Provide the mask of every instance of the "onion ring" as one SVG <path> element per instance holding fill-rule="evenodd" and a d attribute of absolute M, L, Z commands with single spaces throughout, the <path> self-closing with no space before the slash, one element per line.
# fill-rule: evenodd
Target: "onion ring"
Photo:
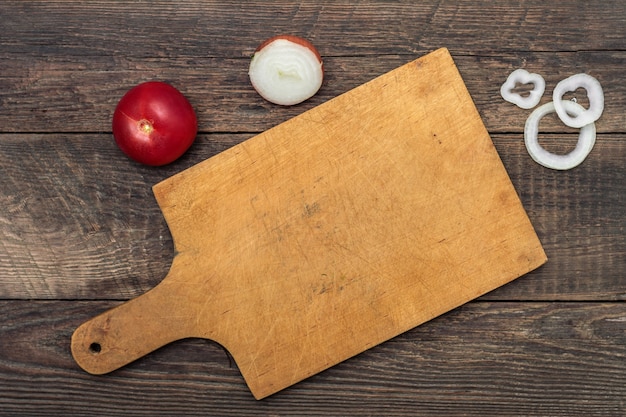
<path fill-rule="evenodd" d="M 544 167 L 557 170 L 567 170 L 575 167 L 584 161 L 591 151 L 595 143 L 596 137 L 596 129 L 594 121 L 581 128 L 577 144 L 574 150 L 566 155 L 559 155 L 548 152 L 538 143 L 538 127 L 540 119 L 546 115 L 556 111 L 556 107 L 554 102 L 549 102 L 539 107 L 532 112 L 525 124 L 524 135 L 525 144 L 528 152 L 533 160 Z M 560 104 L 568 113 L 572 113 L 578 117 L 586 111 L 584 107 L 572 101 L 566 100 L 562 100 Z"/>
<path fill-rule="evenodd" d="M 529 72 L 521 68 L 514 71 L 510 74 L 505 82 L 501 87 L 500 91 L 502 98 L 508 102 L 512 103 L 523 109 L 529 109 L 535 107 L 539 102 L 545 90 L 545 81 L 541 75 Z M 517 93 L 511 92 L 518 82 L 522 84 L 533 84 L 534 87 L 526 98 Z"/>
<path fill-rule="evenodd" d="M 580 128 L 598 120 L 602 113 L 604 108 L 604 96 L 602 88 L 598 80 L 587 74 L 581 73 L 569 77 L 559 82 L 553 92 L 553 100 L 557 114 L 564 124 L 570 127 L 576 128 Z M 569 91 L 574 91 L 579 87 L 584 88 L 587 92 L 587 96 L 589 100 L 589 109 L 577 113 L 574 117 L 570 116 L 561 103 L 567 102 L 562 99 L 563 95 Z"/>

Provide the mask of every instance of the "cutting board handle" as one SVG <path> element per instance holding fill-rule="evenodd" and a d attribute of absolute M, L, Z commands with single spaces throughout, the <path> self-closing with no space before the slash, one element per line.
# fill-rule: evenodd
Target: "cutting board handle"
<path fill-rule="evenodd" d="M 179 304 L 172 305 L 178 299 L 174 295 L 181 289 L 179 285 L 172 285 L 167 280 L 146 293 L 104 313 L 84 323 L 75 330 L 71 342 L 72 355 L 80 367 L 92 374 L 104 374 L 119 368 L 169 343 L 189 336 L 189 317 Z"/>

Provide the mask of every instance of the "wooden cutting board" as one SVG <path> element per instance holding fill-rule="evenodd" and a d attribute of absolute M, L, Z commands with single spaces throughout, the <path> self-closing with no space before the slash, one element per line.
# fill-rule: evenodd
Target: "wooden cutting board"
<path fill-rule="evenodd" d="M 72 336 L 72 350 L 75 360 L 86 371 L 96 374 L 107 373 L 175 340 L 193 336 L 217 341 L 231 353 L 255 398 L 261 399 L 391 338 L 527 273 L 545 262 L 546 256 L 463 82 L 447 49 L 439 49 L 331 100 L 153 186 L 154 193 L 172 233 L 176 253 L 168 276 L 154 289 L 81 325 Z"/>

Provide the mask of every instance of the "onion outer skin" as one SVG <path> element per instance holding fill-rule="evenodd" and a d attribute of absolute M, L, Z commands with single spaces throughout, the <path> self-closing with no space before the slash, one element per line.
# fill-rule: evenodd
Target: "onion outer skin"
<path fill-rule="evenodd" d="M 559 82 L 553 92 L 553 100 L 557 114 L 563 123 L 569 127 L 580 128 L 598 120 L 602 113 L 604 108 L 604 96 L 602 88 L 598 80 L 588 74 L 580 73 L 571 76 Z M 586 89 L 590 108 L 578 113 L 575 117 L 570 116 L 561 103 L 568 102 L 562 99 L 563 95 L 569 91 L 575 91 L 578 87 Z"/>
<path fill-rule="evenodd" d="M 579 138 L 575 149 L 566 155 L 559 155 L 551 153 L 544 149 L 538 142 L 538 129 L 539 121 L 546 115 L 556 111 L 554 102 L 549 102 L 539 107 L 532 112 L 525 124 L 524 135 L 525 144 L 528 152 L 533 160 L 544 167 L 556 170 L 567 170 L 576 167 L 584 161 L 591 151 L 595 143 L 596 137 L 596 130 L 595 123 L 592 122 L 582 127 L 579 133 Z M 572 101 L 566 100 L 562 100 L 560 104 L 565 111 L 579 115 L 586 111 L 584 107 Z"/>
<path fill-rule="evenodd" d="M 514 71 L 510 74 L 505 82 L 501 87 L 500 92 L 502 98 L 508 102 L 512 103 L 523 109 L 530 109 L 536 106 L 539 102 L 545 90 L 545 81 L 541 75 L 534 73 L 530 73 L 524 69 L 521 68 Z M 529 96 L 525 97 L 511 91 L 515 86 L 517 82 L 524 84 L 532 83 L 535 87 L 530 91 Z"/>

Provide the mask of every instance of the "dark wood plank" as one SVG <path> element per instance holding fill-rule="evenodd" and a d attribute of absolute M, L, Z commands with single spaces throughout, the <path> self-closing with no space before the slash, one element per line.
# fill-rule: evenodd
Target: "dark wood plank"
<path fill-rule="evenodd" d="M 201 137 L 184 157 L 167 167 L 157 168 L 143 166 L 128 159 L 116 146 L 111 135 L 42 135 L 7 135 L 0 138 L 0 175 L 3 179 L 0 200 L 3 210 L 0 214 L 0 276 L 4 276 L 4 285 L 0 286 L 0 298 L 129 298 L 139 295 L 158 283 L 166 275 L 173 256 L 173 245 L 169 231 L 151 190 L 152 185 L 248 137 L 243 135 Z"/>
<path fill-rule="evenodd" d="M 6 52 L 19 55 L 94 57 L 105 56 L 161 57 L 168 56 L 193 57 L 234 57 L 249 56 L 263 38 L 280 33 L 292 33 L 310 38 L 322 46 L 323 56 L 341 56 L 395 54 L 411 54 L 418 50 L 433 49 L 446 45 L 456 54 L 475 54 L 490 51 L 513 51 L 517 53 L 531 51 L 624 50 L 626 4 L 622 2 L 597 0 L 572 3 L 547 3 L 541 0 L 505 1 L 442 2 L 433 0 L 420 2 L 281 1 L 272 3 L 256 0 L 234 5 L 230 2 L 189 1 L 185 2 L 163 1 L 109 2 L 105 1 L 75 2 L 24 1 L 0 3 L 0 15 L 8 17 L 0 21 L 0 33 L 6 34 L 0 42 L 0 48 Z"/>
<path fill-rule="evenodd" d="M 376 57 L 325 57 L 325 81 L 317 95 L 301 105 L 286 108 L 265 102 L 252 88 L 247 75 L 249 59 L 184 58 L 177 55 L 161 58 L 114 57 L 100 56 L 77 59 L 71 56 L 38 57 L 6 55 L 0 50 L 0 115 L 0 132 L 111 132 L 111 116 L 118 101 L 127 90 L 138 83 L 153 79 L 165 80 L 180 89 L 191 100 L 199 119 L 199 127 L 202 132 L 261 132 L 424 54 L 431 50 L 422 50 L 406 55 L 384 55 Z M 602 118 L 595 124 L 599 133 L 626 133 L 626 121 L 622 115 L 626 104 L 626 86 L 623 82 L 623 69 L 626 64 L 626 50 L 571 53 L 530 53 L 453 56 L 488 130 L 493 133 L 521 132 L 529 112 L 504 101 L 498 91 L 512 70 L 520 67 L 542 74 L 546 80 L 546 91 L 541 103 L 552 101 L 552 91 L 559 81 L 575 73 L 586 72 L 596 77 L 603 84 L 606 106 Z M 541 126 L 544 132 L 575 132 L 559 122 L 545 122 Z"/>
<path fill-rule="evenodd" d="M 5 209 L 0 216 L 0 276 L 5 277 L 5 284 L 0 287 L 0 298 L 85 298 L 126 299 L 139 295 L 158 283 L 167 273 L 173 257 L 171 236 L 150 189 L 151 185 L 224 149 L 248 138 L 249 134 L 233 135 L 202 135 L 186 156 L 172 165 L 161 168 L 143 167 L 127 159 L 116 147 L 110 135 L 35 135 L 0 135 L 0 174 L 5 185 L 0 190 L 0 202 Z M 572 171 L 558 172 L 543 168 L 533 162 L 526 152 L 521 135 L 494 135 L 496 146 L 546 250 L 549 260 L 542 268 L 490 295 L 498 299 L 544 299 L 615 300 L 624 299 L 626 260 L 624 241 L 626 183 L 623 176 L 623 162 L 626 157 L 624 135 L 600 135 L 592 153 L 584 164 Z M 556 135 L 556 139 L 572 141 L 571 135 Z"/>
<path fill-rule="evenodd" d="M 488 298 L 562 300 L 607 299 L 626 300 L 626 212 L 623 208 L 626 204 L 626 185 L 624 173 L 624 161 L 626 157 L 626 145 L 623 135 L 600 135 L 590 155 L 580 166 L 568 171 L 556 171 L 544 168 L 531 160 L 525 148 L 522 134 L 512 135 L 494 135 L 493 139 L 497 149 L 546 251 L 548 262 L 539 269 L 490 294 Z M 575 147 L 577 135 L 545 135 L 545 147 L 555 153 L 567 153 Z"/>
<path fill-rule="evenodd" d="M 622 303 L 501 303 L 473 302 L 423 325 L 262 401 L 254 401 L 231 357 L 218 345 L 209 341 L 193 339 L 176 342 L 104 377 L 85 374 L 74 364 L 69 351 L 69 338 L 75 327 L 90 316 L 117 304 L 112 302 L 40 301 L 0 301 L 0 381 L 0 415 L 59 415 L 220 415 L 399 415 L 494 416 L 513 415 L 536 416 L 617 416 L 626 413 L 626 305 Z"/>
<path fill-rule="evenodd" d="M 0 287 L 0 298 L 127 299 L 138 295 L 157 284 L 167 274 L 173 255 L 171 236 L 151 191 L 152 185 L 251 136 L 251 134 L 227 135 L 201 135 L 188 154 L 170 166 L 155 168 L 141 166 L 127 159 L 118 149 L 109 134 L 0 134 L 0 176 L 3 180 L 0 197 L 0 268 L 4 283 Z M 626 158 L 626 143 L 624 135 L 600 135 L 590 156 L 582 165 L 571 171 L 557 172 L 540 167 L 528 157 L 521 134 L 493 135 L 494 142 L 547 252 L 548 263 L 536 271 L 489 295 L 493 299 L 524 300 L 622 300 L 626 298 L 626 243 L 624 239 L 626 184 L 623 175 L 623 162 Z M 556 135 L 555 138 L 573 147 L 576 135 Z"/>
<path fill-rule="evenodd" d="M 546 83 L 545 92 L 539 105 L 552 101 L 554 88 L 561 80 L 578 73 L 586 73 L 596 77 L 603 87 L 605 108 L 601 117 L 596 123 L 597 132 L 607 133 L 626 132 L 626 120 L 620 114 L 626 106 L 626 90 L 619 86 L 623 69 L 626 64 L 626 52 L 607 51 L 593 52 L 581 51 L 573 54 L 547 53 L 492 55 L 465 57 L 458 57 L 457 64 L 487 128 L 492 133 L 523 132 L 525 121 L 533 110 L 524 110 L 503 100 L 500 94 L 500 88 L 510 73 L 519 67 L 542 75 Z M 556 117 L 551 118 L 545 117 L 541 123 L 541 132 L 579 132 L 568 128 Z M 580 105 L 589 106 L 584 91 L 578 90 L 575 95 L 569 94 L 564 98 L 576 97 Z"/>

